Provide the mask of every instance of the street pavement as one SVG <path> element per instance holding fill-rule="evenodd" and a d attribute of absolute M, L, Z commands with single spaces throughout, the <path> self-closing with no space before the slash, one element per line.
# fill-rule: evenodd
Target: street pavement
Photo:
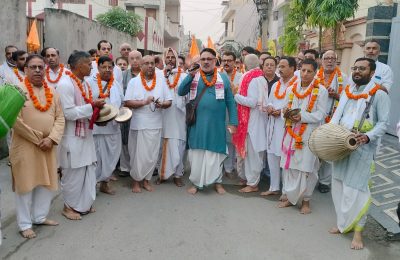
<path fill-rule="evenodd" d="M 117 191 L 115 196 L 99 193 L 95 203 L 97 212 L 84 216 L 82 221 L 69 221 L 60 214 L 63 204 L 61 195 L 56 194 L 49 217 L 60 222 L 58 227 L 35 227 L 38 237 L 31 240 L 24 240 L 19 234 L 15 223 L 14 200 L 9 169 L 4 158 L 0 163 L 0 181 L 2 188 L 2 221 L 3 243 L 0 247 L 0 259 L 173 259 L 386 259 L 400 259 L 400 243 L 385 241 L 385 230 L 371 218 L 368 222 L 364 250 L 356 251 L 350 249 L 351 235 L 331 235 L 326 231 L 335 224 L 335 214 L 330 193 L 324 194 L 315 191 L 311 204 L 313 212 L 309 215 L 301 215 L 296 207 L 281 209 L 276 208 L 278 197 L 262 198 L 256 194 L 244 195 L 237 192 L 238 187 L 233 185 L 231 180 L 225 180 L 227 193 L 221 196 L 209 188 L 193 196 L 186 193 L 187 183 L 184 188 L 178 188 L 170 182 L 156 187 L 154 193 L 133 194 L 130 189 L 130 178 L 122 178 L 113 184 Z"/>

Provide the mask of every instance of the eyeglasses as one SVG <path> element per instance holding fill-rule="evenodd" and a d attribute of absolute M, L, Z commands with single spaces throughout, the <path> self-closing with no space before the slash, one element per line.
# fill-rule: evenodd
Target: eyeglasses
<path fill-rule="evenodd" d="M 36 70 L 43 71 L 44 70 L 44 66 L 38 65 L 31 65 L 27 67 L 31 70 L 38 71 Z"/>
<path fill-rule="evenodd" d="M 201 58 L 200 61 L 203 62 L 207 61 L 210 62 L 214 60 L 216 58 Z"/>
<path fill-rule="evenodd" d="M 326 61 L 332 60 L 330 61 L 334 61 L 337 59 L 334 57 L 326 57 L 322 59 Z"/>
<path fill-rule="evenodd" d="M 362 72 L 366 71 L 367 67 L 362 66 L 358 66 L 357 68 L 357 66 L 353 66 L 352 68 L 351 66 L 351 70 L 354 72 L 358 71 Z"/>
<path fill-rule="evenodd" d="M 229 63 L 235 61 L 231 59 L 225 59 L 221 61 L 224 63 Z"/>

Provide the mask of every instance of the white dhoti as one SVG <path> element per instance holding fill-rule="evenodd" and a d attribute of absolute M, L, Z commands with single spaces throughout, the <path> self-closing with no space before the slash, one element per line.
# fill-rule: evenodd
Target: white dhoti
<path fill-rule="evenodd" d="M 135 181 L 150 180 L 157 163 L 159 154 L 161 133 L 161 129 L 146 129 L 144 130 L 130 130 L 129 136 L 129 140 L 130 162 L 131 168 L 130 175 Z"/>
<path fill-rule="evenodd" d="M 227 145 L 228 149 L 228 153 L 227 158 L 224 160 L 224 164 L 223 162 L 225 172 L 230 173 L 231 173 L 235 170 L 236 160 L 236 155 L 235 148 L 233 144 L 228 142 Z"/>
<path fill-rule="evenodd" d="M 367 214 L 371 201 L 371 196 L 369 187 L 367 191 L 361 191 L 350 187 L 345 185 L 342 181 L 336 179 L 332 179 L 332 196 L 335 209 L 337 217 L 337 227 L 341 233 L 346 233 L 352 231 L 362 231 L 364 226 L 366 222 Z"/>
<path fill-rule="evenodd" d="M 210 185 L 214 183 L 222 183 L 222 176 L 223 162 L 227 156 L 224 154 L 218 153 L 206 150 L 194 149 L 189 149 L 188 156 L 191 168 L 189 179 L 197 188 L 202 188 L 206 186 Z"/>
<path fill-rule="evenodd" d="M 162 152 L 161 165 L 160 169 L 159 174 L 161 180 L 165 180 L 170 178 L 173 174 L 175 178 L 179 178 L 183 176 L 183 170 L 184 166 L 183 162 L 183 158 L 186 146 L 186 142 L 178 139 L 164 138 L 162 145 Z"/>
<path fill-rule="evenodd" d="M 295 205 L 303 200 L 305 201 L 309 201 L 311 197 L 315 187 L 318 180 L 318 177 L 316 173 L 303 172 L 298 170 L 290 169 L 283 169 L 283 176 L 284 190 L 289 202 Z"/>
<path fill-rule="evenodd" d="M 89 211 L 96 198 L 96 165 L 92 164 L 84 167 L 76 168 L 63 168 L 62 170 L 61 187 L 64 203 L 69 207 L 78 212 L 85 213 Z"/>
<path fill-rule="evenodd" d="M 97 181 L 108 181 L 113 172 L 114 171 L 119 159 L 121 150 L 122 142 L 120 134 L 99 134 L 93 136 L 96 150 L 97 162 L 96 173 L 96 177 Z"/>
<path fill-rule="evenodd" d="M 280 178 L 281 172 L 280 163 L 281 157 L 276 155 L 273 153 L 267 153 L 268 164 L 270 172 L 270 186 L 269 191 L 279 191 L 280 189 Z"/>
<path fill-rule="evenodd" d="M 30 192 L 22 194 L 15 193 L 16 206 L 17 224 L 20 231 L 23 231 L 32 228 L 32 224 L 39 224 L 43 223 L 46 219 L 49 212 L 50 207 L 53 196 L 53 192 L 42 186 L 38 186 Z"/>
<path fill-rule="evenodd" d="M 120 170 L 124 172 L 130 172 L 130 163 L 129 148 L 128 144 L 122 144 L 121 148 L 120 161 Z"/>
<path fill-rule="evenodd" d="M 244 159 L 239 161 L 240 164 L 242 164 L 238 173 L 240 178 L 247 181 L 247 186 L 255 186 L 259 183 L 260 179 L 260 175 L 263 168 L 265 151 L 260 152 L 256 152 L 254 149 L 251 141 L 249 135 L 247 135 L 246 142 L 246 155 Z"/>
<path fill-rule="evenodd" d="M 332 179 L 332 167 L 333 167 L 332 163 L 331 163 L 321 160 L 321 166 L 318 173 L 319 175 L 319 181 L 321 184 L 328 185 L 328 186 L 331 185 Z"/>

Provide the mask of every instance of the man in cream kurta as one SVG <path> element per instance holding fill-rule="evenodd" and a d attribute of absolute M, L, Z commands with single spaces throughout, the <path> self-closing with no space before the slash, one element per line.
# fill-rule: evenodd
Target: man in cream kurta
<path fill-rule="evenodd" d="M 325 123 L 329 122 L 338 105 L 340 96 L 344 89 L 348 83 L 347 76 L 341 72 L 340 68 L 336 65 L 337 59 L 337 54 L 332 50 L 327 50 L 323 55 L 322 60 L 322 64 L 317 75 L 321 85 L 323 85 L 328 91 L 327 115 L 325 119 Z M 330 191 L 330 188 L 332 176 L 332 163 L 324 161 L 321 161 L 321 166 L 319 170 L 319 179 L 318 190 L 322 193 L 326 193 Z"/>
<path fill-rule="evenodd" d="M 176 67 L 178 56 L 176 51 L 169 47 L 164 54 L 164 59 L 166 63 L 164 70 L 165 77 L 168 77 L 167 84 L 170 94 L 173 98 L 172 104 L 169 108 L 162 110 L 163 116 L 162 147 L 161 166 L 158 172 L 159 176 L 158 184 L 173 176 L 175 185 L 179 187 L 183 186 L 182 178 L 184 169 L 183 159 L 186 146 L 186 124 L 185 120 L 186 116 L 186 110 L 185 106 L 187 102 L 187 96 L 179 96 L 177 92 L 178 88 L 182 81 L 186 76 L 182 69 Z"/>
<path fill-rule="evenodd" d="M 267 82 L 262 71 L 259 67 L 258 57 L 254 54 L 248 54 L 245 58 L 244 62 L 248 71 L 243 75 L 239 92 L 234 96 L 235 100 L 238 105 L 239 117 L 238 134 L 242 131 L 246 131 L 245 141 L 240 143 L 240 138 L 237 139 L 237 134 L 233 136 L 233 142 L 237 150 L 237 154 L 242 158 L 239 161 L 240 165 L 238 173 L 240 178 L 247 186 L 238 191 L 246 193 L 258 191 L 258 184 L 260 180 L 260 174 L 263 167 L 264 155 L 267 148 L 266 131 L 266 126 L 267 120 L 266 116 L 262 111 L 263 103 L 268 95 L 266 86 Z M 240 113 L 241 109 L 250 111 L 243 116 L 244 113 Z M 247 96 L 246 93 L 245 88 L 247 91 Z"/>
<path fill-rule="evenodd" d="M 100 126 L 94 125 L 93 134 L 96 150 L 97 159 L 96 174 L 97 182 L 100 182 L 100 191 L 107 194 L 114 195 L 115 191 L 109 185 L 111 176 L 118 162 L 120 156 L 122 143 L 120 126 L 116 121 L 112 120 L 104 126 Z M 108 56 L 101 56 L 98 61 L 98 74 L 94 77 L 92 77 L 87 81 L 91 88 L 94 100 L 104 98 L 106 103 L 113 106 L 118 109 L 119 109 L 122 103 L 123 96 L 120 90 L 119 83 L 112 78 L 112 73 L 114 65 L 113 61 Z M 99 78 L 101 81 L 101 86 L 99 87 L 98 82 Z M 109 84 L 111 84 L 111 88 L 107 89 Z M 100 87 L 102 91 L 100 95 Z"/>
<path fill-rule="evenodd" d="M 373 78 L 376 67 L 374 60 L 366 58 L 358 58 L 352 68 L 353 73 L 352 78 L 354 82 L 340 99 L 339 106 L 330 123 L 341 125 L 349 130 L 357 129 L 358 133 L 356 136 L 356 141 L 360 146 L 348 156 L 340 160 L 333 162 L 332 196 L 337 216 L 337 226 L 329 231 L 332 233 L 345 233 L 355 231 L 351 245 L 351 249 L 362 249 L 363 245 L 361 233 L 366 222 L 367 213 L 371 200 L 371 196 L 368 184 L 371 176 L 371 165 L 377 149 L 379 139 L 384 135 L 388 124 L 390 105 L 390 101 L 388 96 L 375 82 Z M 367 113 L 361 127 L 359 127 L 365 110 Z M 367 106 L 367 101 L 371 103 L 370 110 L 366 110 Z M 367 97 L 358 98 L 361 94 Z"/>
<path fill-rule="evenodd" d="M 162 110 L 171 106 L 173 97 L 167 87 L 164 79 L 161 74 L 155 72 L 155 64 L 153 56 L 144 56 L 141 62 L 141 74 L 129 82 L 124 99 L 126 107 L 133 109 L 128 145 L 130 154 L 131 170 L 130 174 L 133 179 L 133 185 L 132 190 L 135 194 L 141 192 L 140 182 L 143 182 L 143 188 L 149 191 L 153 191 L 153 187 L 149 183 L 158 160 L 162 130 Z"/>
<path fill-rule="evenodd" d="M 43 58 L 38 55 L 32 55 L 27 59 L 26 70 L 27 75 L 24 84 L 19 85 L 25 92 L 29 93 L 28 89 L 32 90 L 32 94 L 28 94 L 27 99 L 13 128 L 12 144 L 10 150 L 10 159 L 13 178 L 13 188 L 15 195 L 17 219 L 17 223 L 22 236 L 25 238 L 34 238 L 36 235 L 32 228 L 32 224 L 58 225 L 58 223 L 47 218 L 53 196 L 58 187 L 56 153 L 56 145 L 60 142 L 63 132 L 65 123 L 59 97 L 53 88 L 43 84 L 43 80 L 45 64 Z M 35 106 L 33 100 L 37 99 L 41 107 L 44 111 L 39 110 L 40 107 Z M 53 95 L 48 102 L 49 97 L 45 95 L 47 91 Z"/>
<path fill-rule="evenodd" d="M 96 196 L 96 177 L 95 170 L 96 154 L 92 131 L 89 127 L 89 120 L 93 115 L 94 108 L 102 108 L 105 103 L 103 99 L 93 101 L 90 96 L 91 90 L 89 85 L 84 81 L 84 77 L 90 75 L 91 65 L 89 53 L 83 52 L 76 52 L 70 58 L 71 74 L 61 80 L 58 85 L 57 91 L 60 95 L 61 101 L 66 122 L 63 138 L 59 148 L 60 164 L 62 171 L 61 185 L 64 202 L 64 208 L 62 214 L 67 218 L 71 220 L 77 220 L 81 219 L 81 215 L 94 212 L 93 204 Z"/>
<path fill-rule="evenodd" d="M 231 84 L 232 93 L 234 94 L 238 91 L 242 74 L 236 68 L 235 63 L 236 59 L 236 55 L 232 52 L 227 51 L 223 53 L 222 60 L 222 64 L 223 68 L 222 72 L 226 74 Z M 234 146 L 232 142 L 232 136 L 230 132 L 226 130 L 227 145 L 228 149 L 228 153 L 227 157 L 224 161 L 224 168 L 226 176 L 233 177 L 232 174 L 235 171 L 237 171 L 236 162 L 236 154 Z M 228 126 L 229 122 L 228 110 L 227 109 L 226 116 L 226 123 Z"/>
<path fill-rule="evenodd" d="M 291 116 L 287 124 L 282 145 L 282 151 L 281 166 L 283 169 L 283 187 L 286 197 L 278 206 L 285 207 L 301 203 L 300 213 L 305 214 L 311 213 L 309 201 L 318 180 L 317 171 L 319 167 L 319 163 L 318 159 L 310 150 L 308 146 L 308 140 L 311 133 L 317 127 L 322 124 L 326 114 L 326 107 L 328 96 L 327 90 L 314 79 L 317 69 L 317 63 L 313 60 L 307 59 L 303 61 L 301 68 L 301 81 L 292 85 L 286 94 L 288 105 L 284 108 L 283 115 L 289 108 L 294 109 L 298 108 L 302 110 L 298 114 Z"/>
<path fill-rule="evenodd" d="M 281 173 L 280 161 L 282 154 L 282 141 L 285 131 L 284 124 L 284 120 L 282 117 L 282 110 L 286 105 L 286 94 L 287 90 L 293 83 L 297 82 L 297 77 L 293 75 L 297 65 L 295 59 L 291 57 L 282 57 L 278 65 L 279 73 L 281 76 L 280 80 L 273 85 L 271 89 L 270 95 L 266 97 L 266 106 L 264 110 L 268 113 L 267 128 L 267 154 L 268 164 L 270 171 L 270 185 L 269 190 L 261 193 L 264 196 L 279 194 L 280 187 Z"/>

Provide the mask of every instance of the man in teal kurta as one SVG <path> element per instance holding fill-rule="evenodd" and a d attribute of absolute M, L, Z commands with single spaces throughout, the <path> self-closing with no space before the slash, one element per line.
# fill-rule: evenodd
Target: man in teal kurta
<path fill-rule="evenodd" d="M 379 140 L 385 133 L 388 124 L 390 105 L 390 100 L 387 94 L 371 79 L 375 72 L 376 66 L 374 60 L 366 58 L 358 58 L 352 68 L 352 77 L 354 84 L 346 87 L 345 93 L 341 96 L 337 110 L 333 116 L 331 122 L 332 123 L 341 125 L 350 130 L 357 129 L 356 141 L 360 146 L 348 156 L 340 160 L 333 162 L 332 196 L 337 216 L 337 227 L 331 229 L 330 233 L 346 233 L 354 230 L 354 234 L 351 246 L 352 249 L 363 249 L 363 244 L 361 234 L 366 221 L 367 212 L 371 201 L 370 191 L 368 185 L 369 179 L 371 175 L 371 166 L 377 147 Z M 363 118 L 363 114 L 367 114 L 361 128 L 358 127 Z M 370 110 L 366 110 L 367 106 L 367 102 L 371 103 Z"/>
<path fill-rule="evenodd" d="M 188 145 L 189 151 L 188 156 L 191 167 L 191 173 L 189 179 L 194 185 L 187 190 L 191 194 L 195 194 L 200 189 L 208 185 L 215 184 L 216 191 L 220 194 L 226 193 L 221 184 L 223 163 L 227 155 L 226 130 L 226 110 L 228 110 L 229 118 L 228 130 L 232 133 L 236 132 L 237 120 L 237 112 L 235 102 L 231 90 L 228 78 L 224 75 L 217 72 L 216 65 L 216 51 L 205 47 L 200 54 L 200 69 L 195 70 L 190 72 L 180 85 L 177 93 L 182 96 L 189 94 L 191 102 L 195 101 L 205 87 L 207 88 L 204 93 L 199 102 L 196 111 L 196 121 L 193 125 L 188 127 Z"/>

